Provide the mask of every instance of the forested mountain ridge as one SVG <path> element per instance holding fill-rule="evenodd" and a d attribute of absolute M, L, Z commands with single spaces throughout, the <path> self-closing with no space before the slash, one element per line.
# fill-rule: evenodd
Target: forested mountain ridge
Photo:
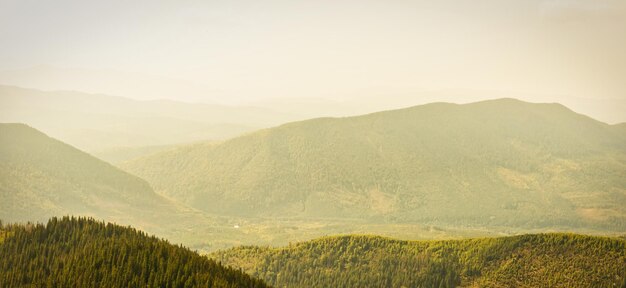
<path fill-rule="evenodd" d="M 267 287 L 263 282 L 232 268 L 228 268 L 180 246 L 176 246 L 132 228 L 97 222 L 92 219 L 63 217 L 62 219 L 52 218 L 44 225 L 40 224 L 12 225 L 0 228 L 7 236 L 0 244 L 0 287 L 165 287 Z"/>
<path fill-rule="evenodd" d="M 260 278 L 277 287 L 578 287 L 626 287 L 626 240 L 618 238 L 598 237 L 571 234 L 538 234 L 507 237 L 442 241 L 404 241 L 374 236 L 346 236 L 328 237 L 278 248 L 262 247 L 239 247 L 214 253 L 209 256 L 225 264 L 243 268 L 250 275 Z"/>
<path fill-rule="evenodd" d="M 155 193 L 147 182 L 62 142 L 54 139 L 24 124 L 0 124 L 0 219 L 7 221 L 46 221 L 49 217 L 69 214 L 94 216 L 119 223 L 130 224 L 145 228 L 149 226 L 155 227 L 159 225 L 157 219 L 163 219 L 182 212 L 179 207 Z"/>
<path fill-rule="evenodd" d="M 165 237 L 173 243 L 182 243 L 197 250 L 211 250 L 230 247 L 244 243 L 249 244 L 273 243 L 274 239 L 282 239 L 279 243 L 287 243 L 284 234 L 279 234 L 280 223 L 251 223 L 237 218 L 225 217 L 196 210 L 155 193 L 147 182 L 24 124 L 0 124 L 0 218 L 6 222 L 43 222 L 54 216 L 68 215 L 87 216 L 122 225 L 129 225 L 160 237 Z M 311 239 L 304 232 L 298 232 L 296 239 Z M 234 229 L 234 224 L 246 225 L 241 229 Z M 315 236 L 322 236 L 321 232 L 313 231 Z M 266 232 L 260 233 L 259 229 L 271 229 Z"/>
<path fill-rule="evenodd" d="M 533 104 L 511 99 L 501 99 L 461 105 L 438 103 L 347 118 L 323 118 L 291 123 L 242 136 L 218 144 L 196 145 L 159 153 L 123 164 L 124 169 L 149 181 L 156 190 L 199 209 L 230 215 L 301 217 L 358 218 L 387 222 L 431 223 L 436 225 L 522 227 L 532 228 L 557 227 L 605 229 L 623 231 L 626 220 L 626 193 L 626 135 L 619 125 L 609 125 L 576 113 L 559 104 Z"/>

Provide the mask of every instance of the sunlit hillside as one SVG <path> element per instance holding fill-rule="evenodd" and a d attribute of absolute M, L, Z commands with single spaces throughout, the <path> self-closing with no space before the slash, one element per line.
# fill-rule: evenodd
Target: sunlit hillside
<path fill-rule="evenodd" d="M 309 1 L 305 0 L 175 1 L 52 1 L 0 1 L 0 288 L 25 287 L 321 287 L 449 288 L 456 287 L 626 287 L 626 0 L 467 0 Z"/>
<path fill-rule="evenodd" d="M 265 216 L 364 219 L 377 223 L 424 223 L 473 227 L 501 226 L 531 228 L 593 228 L 612 231 L 623 231 L 626 217 L 626 153 L 626 134 L 620 126 L 606 124 L 576 113 L 559 104 L 533 104 L 511 99 L 503 99 L 462 105 L 438 103 L 347 118 L 324 118 L 292 123 L 235 138 L 218 144 L 194 145 L 152 155 L 122 164 L 124 169 L 147 180 L 159 192 L 201 210 L 236 216 Z"/>
<path fill-rule="evenodd" d="M 403 241 L 371 236 L 347 236 L 323 238 L 278 248 L 260 247 L 241 247 L 215 253 L 211 257 L 226 264 L 242 268 L 251 275 L 260 278 L 277 287 L 577 287 L 626 287 L 626 241 L 616 238 L 594 237 L 570 234 L 538 234 L 488 239 L 473 239 L 453 241 Z"/>

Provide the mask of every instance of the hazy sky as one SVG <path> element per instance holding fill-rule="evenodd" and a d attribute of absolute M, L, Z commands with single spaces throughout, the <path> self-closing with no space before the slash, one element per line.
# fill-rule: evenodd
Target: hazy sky
<path fill-rule="evenodd" d="M 611 99 L 623 105 L 626 101 L 626 0 L 570 0 L 344 1 L 172 1 L 0 0 L 0 70 L 10 70 L 3 82 L 12 82 L 12 70 L 22 70 L 21 85 L 31 68 L 43 65 L 67 69 L 81 69 L 127 79 L 137 90 L 127 93 L 122 88 L 115 90 L 117 84 L 106 83 L 111 91 L 137 98 L 163 97 L 188 99 L 199 98 L 228 102 L 253 102 L 263 98 L 308 97 L 339 99 L 407 95 L 427 90 L 484 91 L 536 101 L 557 99 Z M 167 81 L 172 88 L 164 95 L 139 88 L 162 85 Z M 170 95 L 181 86 L 186 86 L 183 95 Z"/>

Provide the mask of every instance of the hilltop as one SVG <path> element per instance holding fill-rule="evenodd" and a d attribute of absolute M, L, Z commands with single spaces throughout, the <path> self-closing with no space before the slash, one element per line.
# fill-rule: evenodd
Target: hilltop
<path fill-rule="evenodd" d="M 9 234 L 4 241 L 0 241 L 0 287 L 21 287 L 25 286 L 42 287 L 236 287 L 268 287 L 260 280 L 254 279 L 238 270 L 226 267 L 182 247 L 169 244 L 168 242 L 129 227 L 123 227 L 90 219 L 65 217 L 50 219 L 46 225 L 38 224 L 0 226 L 0 231 Z"/>

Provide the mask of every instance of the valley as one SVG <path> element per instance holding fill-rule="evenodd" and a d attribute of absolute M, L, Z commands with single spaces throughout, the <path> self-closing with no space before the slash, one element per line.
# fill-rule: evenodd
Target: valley
<path fill-rule="evenodd" d="M 1 218 L 5 221 L 46 221 L 49 217 L 63 215 L 84 215 L 140 228 L 205 253 L 238 245 L 280 245 L 332 235 L 371 234 L 410 240 L 448 239 L 503 236 L 542 232 L 572 232 L 596 235 L 618 235 L 624 231 L 626 187 L 626 137 L 619 125 L 607 125 L 571 111 L 557 104 L 533 104 L 509 99 L 462 105 L 440 103 L 346 118 L 323 118 L 291 123 L 222 141 L 112 151 L 111 155 L 126 172 L 24 125 L 2 124 L 3 207 Z M 512 131 L 507 129 L 521 123 L 534 127 Z"/>
<path fill-rule="evenodd" d="M 59 220 L 68 225 L 87 220 L 88 225 L 128 225 L 185 247 L 276 286 L 301 287 L 341 286 L 361 287 L 367 283 L 390 287 L 451 287 L 460 285 L 470 287 L 533 286 L 546 283 L 568 286 L 578 283 L 601 285 L 623 285 L 624 244 L 626 183 L 626 135 L 620 125 L 606 125 L 556 104 L 532 104 L 510 98 L 461 105 L 438 103 L 347 118 L 321 118 L 279 125 L 225 140 L 135 148 L 114 148 L 103 154 L 93 153 L 116 164 L 111 164 L 23 124 L 0 124 L 0 218 L 9 228 L 2 231 L 0 248 L 35 230 L 50 229 L 48 219 L 68 215 L 88 217 L 106 221 L 100 224 L 84 218 Z M 3 281 L 13 282 L 23 271 L 13 269 Z M 101 281 L 71 278 L 79 272 L 68 271 L 71 281 Z M 558 257 L 567 257 L 568 268 L 563 267 Z M 47 226 L 13 223 L 48 222 Z M 592 272 L 583 270 L 586 264 L 597 268 Z M 61 281 L 48 274 L 47 281 Z M 537 265 L 550 268 L 535 271 Z"/>

